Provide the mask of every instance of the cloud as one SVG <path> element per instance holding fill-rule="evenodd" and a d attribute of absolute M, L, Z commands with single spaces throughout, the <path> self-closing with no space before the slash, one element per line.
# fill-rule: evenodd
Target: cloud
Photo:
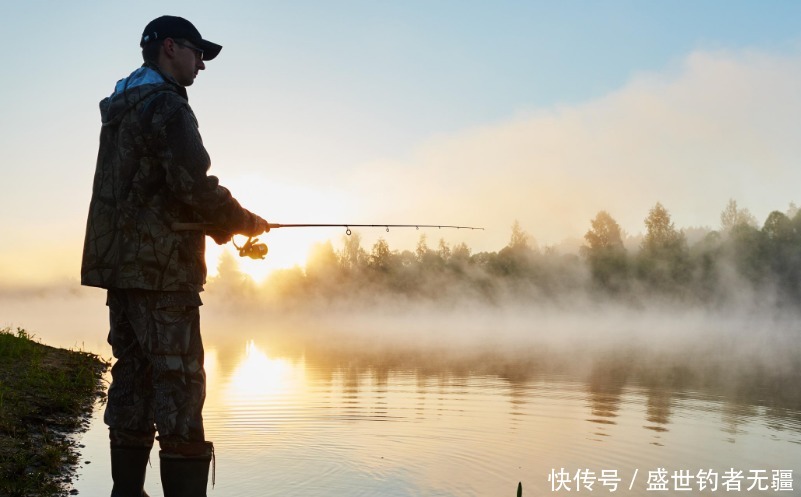
<path fill-rule="evenodd" d="M 399 203 L 422 214 L 435 213 L 437 218 L 480 224 L 494 228 L 486 235 L 497 249 L 507 242 L 511 223 L 517 218 L 525 230 L 546 243 L 555 243 L 566 237 L 582 236 L 598 210 L 608 210 L 631 235 L 641 232 L 648 210 L 658 201 L 667 207 L 678 227 L 703 226 L 718 228 L 720 213 L 732 197 L 763 221 L 771 210 L 783 210 L 799 196 L 801 143 L 797 136 L 801 113 L 801 53 L 774 54 L 754 51 L 698 51 L 660 72 L 637 74 L 622 88 L 597 100 L 525 113 L 512 119 L 429 141 L 406 163 L 371 164 L 357 175 L 362 188 L 374 188 L 378 182 L 389 186 L 371 199 L 386 204 Z"/>

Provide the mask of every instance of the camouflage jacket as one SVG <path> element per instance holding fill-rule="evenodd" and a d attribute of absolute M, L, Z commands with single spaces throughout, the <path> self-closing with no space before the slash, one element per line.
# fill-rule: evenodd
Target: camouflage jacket
<path fill-rule="evenodd" d="M 163 291 L 201 291 L 206 277 L 204 232 L 198 231 L 174 231 L 171 227 L 173 222 L 204 222 L 229 233 L 253 230 L 258 218 L 241 206 L 214 176 L 206 175 L 211 161 L 202 143 L 197 121 L 189 105 L 185 89 L 154 67 L 145 65 L 117 83 L 114 93 L 100 102 L 102 124 L 99 149 L 87 222 L 81 270 L 81 284 L 105 288 L 132 288 Z"/>

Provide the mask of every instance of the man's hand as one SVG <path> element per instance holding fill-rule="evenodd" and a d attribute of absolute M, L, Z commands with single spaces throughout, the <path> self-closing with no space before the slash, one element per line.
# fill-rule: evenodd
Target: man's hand
<path fill-rule="evenodd" d="M 223 245 L 231 241 L 233 235 L 229 232 L 220 229 L 214 228 L 206 228 L 205 232 L 208 236 L 212 237 L 215 242 L 219 245 Z"/>
<path fill-rule="evenodd" d="M 266 220 L 254 214 L 253 224 L 251 228 L 242 232 L 242 234 L 251 237 L 257 236 L 270 231 L 269 224 Z"/>
<path fill-rule="evenodd" d="M 268 221 L 264 220 L 264 219 L 260 217 L 258 218 L 259 222 L 259 226 L 258 228 L 260 231 L 260 233 L 266 233 L 270 231 L 270 229 Z"/>

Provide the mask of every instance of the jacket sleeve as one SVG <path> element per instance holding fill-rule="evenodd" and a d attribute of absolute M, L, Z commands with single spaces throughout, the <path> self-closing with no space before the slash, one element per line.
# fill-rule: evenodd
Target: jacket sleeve
<path fill-rule="evenodd" d="M 227 188 L 220 185 L 218 178 L 207 174 L 210 164 L 210 158 L 203 145 L 194 114 L 185 104 L 175 111 L 167 121 L 164 128 L 165 150 L 166 184 L 175 197 L 188 206 L 207 223 L 212 223 L 215 227 L 231 234 L 253 231 L 259 218 L 240 205 Z"/>

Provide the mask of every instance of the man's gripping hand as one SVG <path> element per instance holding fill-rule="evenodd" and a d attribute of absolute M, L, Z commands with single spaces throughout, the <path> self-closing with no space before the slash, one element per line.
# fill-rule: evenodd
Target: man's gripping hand
<path fill-rule="evenodd" d="M 253 214 L 253 217 L 251 225 L 247 230 L 243 230 L 242 234 L 250 237 L 254 237 L 259 235 L 270 231 L 269 223 L 265 220 L 257 215 Z"/>
<path fill-rule="evenodd" d="M 206 228 L 206 234 L 211 237 L 219 245 L 223 245 L 231 241 L 233 234 L 227 231 L 217 228 Z"/>

